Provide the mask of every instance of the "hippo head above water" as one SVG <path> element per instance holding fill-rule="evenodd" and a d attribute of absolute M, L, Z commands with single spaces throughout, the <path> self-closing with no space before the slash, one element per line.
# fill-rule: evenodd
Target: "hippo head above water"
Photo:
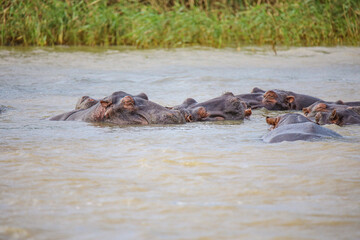
<path fill-rule="evenodd" d="M 289 95 L 287 92 L 280 90 L 270 90 L 264 93 L 262 102 L 264 105 L 264 107 L 270 110 L 287 110 L 292 109 L 292 105 L 290 105 L 294 102 L 295 98 L 293 95 Z"/>
<path fill-rule="evenodd" d="M 139 97 L 135 97 L 128 95 L 126 95 L 114 103 L 107 100 L 101 100 L 100 104 L 106 109 L 104 115 L 104 121 L 113 123 L 121 125 L 128 124 L 163 124 L 182 123 L 186 122 L 180 111 L 172 110 L 168 109 L 157 104 Z"/>
<path fill-rule="evenodd" d="M 315 116 L 317 112 L 322 112 L 326 111 L 327 107 L 326 103 L 320 102 L 321 103 L 317 102 L 307 107 L 302 109 L 303 112 L 305 116 L 309 117 L 313 117 Z"/>
<path fill-rule="evenodd" d="M 306 107 L 310 106 L 312 104 L 317 101 L 320 101 L 320 99 L 311 96 L 300 94 L 295 93 L 290 91 L 279 90 L 275 89 L 276 90 L 270 90 L 264 93 L 262 102 L 263 106 L 269 110 L 301 110 Z"/>
<path fill-rule="evenodd" d="M 121 91 L 122 92 L 116 92 L 109 96 L 99 101 L 94 105 L 89 108 L 76 110 L 56 116 L 49 120 L 79 121 L 94 122 L 105 122 L 119 125 L 140 124 L 176 124 L 185 123 L 185 118 L 178 110 L 171 110 L 153 102 L 147 100 L 147 96 L 142 94 L 134 96 Z"/>
<path fill-rule="evenodd" d="M 301 140 L 305 141 L 322 138 L 337 137 L 342 137 L 335 132 L 331 130 L 318 125 L 313 122 L 307 118 L 299 114 L 288 113 L 277 117 L 267 117 L 266 122 L 272 126 L 272 130 L 263 136 L 263 141 L 270 143 L 274 143 L 286 141 L 294 141 Z"/>
<path fill-rule="evenodd" d="M 266 117 L 266 120 L 267 124 L 271 125 L 273 130 L 274 129 L 278 127 L 278 126 L 290 124 L 302 123 L 307 122 L 312 122 L 309 119 L 299 114 L 292 114 L 291 113 L 287 114 L 281 115 L 277 117 Z"/>
<path fill-rule="evenodd" d="M 190 122 L 197 121 L 208 121 L 231 120 L 242 120 L 246 117 L 249 117 L 252 113 L 251 109 L 246 109 L 247 107 L 246 103 L 242 101 L 236 96 L 232 92 L 227 92 L 222 95 L 218 97 L 199 103 L 195 100 L 191 98 L 186 99 L 182 104 L 171 108 L 179 110 L 185 115 L 186 120 Z"/>
<path fill-rule="evenodd" d="M 360 124 L 360 116 L 359 112 L 357 108 L 349 107 L 345 109 L 334 109 L 331 111 L 327 111 L 317 112 L 315 116 L 315 120 L 317 124 L 321 125 L 330 124 L 335 124 L 340 126 L 354 124 Z"/>
<path fill-rule="evenodd" d="M 317 113 L 322 112 L 330 112 L 335 109 L 338 110 L 344 110 L 350 107 L 346 105 L 342 102 L 338 101 L 334 103 L 324 102 L 316 102 L 313 104 L 307 107 L 302 109 L 303 112 L 305 116 L 310 117 L 315 117 Z"/>

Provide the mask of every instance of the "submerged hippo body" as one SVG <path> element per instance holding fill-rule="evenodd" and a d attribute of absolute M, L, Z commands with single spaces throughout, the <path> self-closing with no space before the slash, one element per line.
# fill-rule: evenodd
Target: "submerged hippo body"
<path fill-rule="evenodd" d="M 205 121 L 228 120 L 243 120 L 247 116 L 251 116 L 251 110 L 246 110 L 246 104 L 233 95 L 232 93 L 228 92 L 219 97 L 211 99 L 207 101 L 198 103 L 194 99 L 190 98 L 185 100 L 182 104 L 174 107 L 171 109 L 178 109 L 184 113 L 188 121 Z"/>
<path fill-rule="evenodd" d="M 136 96 L 122 92 L 116 92 L 111 95 L 99 101 L 94 105 L 86 109 L 80 109 L 72 111 L 50 118 L 50 120 L 73 121 L 98 122 L 103 122 L 121 125 L 136 124 L 176 124 L 185 123 L 185 117 L 178 111 L 169 109 L 148 100 L 146 95 L 136 95 Z"/>
<path fill-rule="evenodd" d="M 276 143 L 286 141 L 294 141 L 301 140 L 305 141 L 323 138 L 329 138 L 340 137 L 342 136 L 331 130 L 318 125 L 314 123 L 310 120 L 303 116 L 299 114 L 286 114 L 275 118 L 271 118 L 267 117 L 266 122 L 273 126 L 273 130 L 264 135 L 262 139 L 268 143 Z"/>
<path fill-rule="evenodd" d="M 269 110 L 301 110 L 304 108 L 309 106 L 314 103 L 318 101 L 322 101 L 321 99 L 307 95 L 302 94 L 298 94 L 290 91 L 279 90 L 275 89 L 276 90 L 270 90 L 264 93 L 262 102 L 264 107 Z"/>

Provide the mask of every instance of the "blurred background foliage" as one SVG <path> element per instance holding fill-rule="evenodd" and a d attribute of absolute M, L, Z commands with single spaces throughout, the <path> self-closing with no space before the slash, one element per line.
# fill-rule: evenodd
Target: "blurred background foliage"
<path fill-rule="evenodd" d="M 38 46 L 53 45 L 81 45 L 94 46 L 125 45 L 139 48 L 176 47 L 183 47 L 197 45 L 215 47 L 238 47 L 242 45 L 261 45 L 265 44 L 276 45 L 308 46 L 329 45 L 346 45 L 359 46 L 360 40 L 360 1 L 356 0 L 206 0 L 68 0 L 3 0 L 0 4 L 0 45 L 34 45 Z"/>

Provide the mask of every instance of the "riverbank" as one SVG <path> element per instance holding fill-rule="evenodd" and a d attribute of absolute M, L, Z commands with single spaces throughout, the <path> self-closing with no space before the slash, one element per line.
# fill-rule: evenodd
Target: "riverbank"
<path fill-rule="evenodd" d="M 209 1 L 166 1 L 174 4 L 160 4 L 165 1 L 150 0 L 146 1 L 126 1 L 122 0 L 106 1 L 101 0 L 89 1 L 60 1 L 50 0 L 45 2 L 40 0 L 10 1 L 6 0 L 0 7 L 1 30 L 0 45 L 50 46 L 55 45 L 79 45 L 94 46 L 125 45 L 139 48 L 174 47 L 181 47 L 197 45 L 220 48 L 225 47 L 237 47 L 248 44 L 259 45 L 263 44 L 294 46 L 344 45 L 359 46 L 360 40 L 360 3 L 354 0 L 338 1 L 243 1 L 211 1 L 219 4 L 204 4 Z"/>

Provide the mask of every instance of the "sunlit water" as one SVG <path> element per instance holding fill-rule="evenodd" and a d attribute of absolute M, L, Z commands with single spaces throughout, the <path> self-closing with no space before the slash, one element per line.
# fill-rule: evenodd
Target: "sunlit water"
<path fill-rule="evenodd" d="M 266 48 L 253 48 L 216 50 L 211 49 L 148 50 L 142 51 L 114 48 L 0 48 L 0 104 L 10 108 L 0 116 L 0 239 L 231 239 L 360 239 L 360 126 L 325 126 L 343 135 L 342 139 L 307 142 L 302 141 L 265 144 L 260 139 L 268 130 L 264 116 L 275 116 L 281 113 L 255 110 L 249 120 L 238 122 L 192 123 L 183 125 L 118 127 L 80 122 L 52 122 L 47 118 L 73 109 L 78 98 L 84 95 L 101 98 L 119 90 L 135 94 L 145 92 L 151 100 L 165 106 L 180 104 L 185 98 L 192 97 L 200 101 L 216 97 L 227 91 L 237 94 L 250 92 L 253 87 L 284 89 L 315 96 L 327 100 L 360 101 L 360 48 L 294 48 L 279 50 L 277 56 Z"/>

